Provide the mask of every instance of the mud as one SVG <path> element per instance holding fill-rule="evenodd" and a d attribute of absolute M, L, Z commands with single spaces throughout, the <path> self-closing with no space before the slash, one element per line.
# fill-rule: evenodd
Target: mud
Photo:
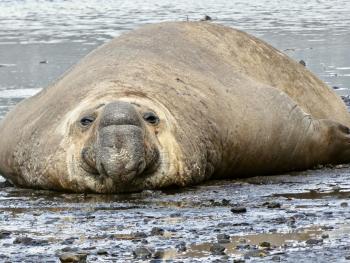
<path fill-rule="evenodd" d="M 21 189 L 2 184 L 0 192 L 0 262 L 59 262 L 59 257 L 65 253 L 87 254 L 87 262 L 232 262 L 242 260 L 246 262 L 347 262 L 350 255 L 350 209 L 348 205 L 350 201 L 350 168 L 346 165 L 334 168 L 325 168 L 276 176 L 258 177 L 243 180 L 213 181 L 201 186 L 182 189 L 169 189 L 165 191 L 145 191 L 141 193 L 125 195 L 86 195 Z M 246 208 L 246 212 L 238 213 L 231 212 L 232 208 L 238 206 Z"/>

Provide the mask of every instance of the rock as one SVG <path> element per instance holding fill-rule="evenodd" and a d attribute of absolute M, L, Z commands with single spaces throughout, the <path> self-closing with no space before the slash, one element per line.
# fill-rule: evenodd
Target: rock
<path fill-rule="evenodd" d="M 345 258 L 346 260 L 350 260 L 350 255 L 346 255 Z"/>
<path fill-rule="evenodd" d="M 12 183 L 7 180 L 6 180 L 2 182 L 0 182 L 0 189 L 3 188 L 11 187 L 14 185 Z"/>
<path fill-rule="evenodd" d="M 246 213 L 247 211 L 246 207 L 240 206 L 236 206 L 232 207 L 230 211 L 233 213 Z"/>
<path fill-rule="evenodd" d="M 0 231 L 0 239 L 5 239 L 10 237 L 11 236 L 11 232 L 7 231 Z"/>
<path fill-rule="evenodd" d="M 147 234 L 143 232 L 136 232 L 131 234 L 133 238 L 138 239 L 146 238 L 147 236 Z"/>
<path fill-rule="evenodd" d="M 87 255 L 88 254 L 80 253 L 65 253 L 61 255 L 60 256 L 59 258 L 62 263 L 86 263 Z"/>
<path fill-rule="evenodd" d="M 230 205 L 230 200 L 224 199 L 223 198 L 221 202 L 223 206 L 227 206 Z"/>
<path fill-rule="evenodd" d="M 300 64 L 304 66 L 306 66 L 306 62 L 304 60 L 300 60 L 299 63 Z"/>
<path fill-rule="evenodd" d="M 218 243 L 215 243 L 211 245 L 210 248 L 210 252 L 214 255 L 225 255 L 225 247 Z"/>
<path fill-rule="evenodd" d="M 133 254 L 134 258 L 136 258 L 144 260 L 151 258 L 152 254 L 151 250 L 149 248 L 142 246 L 141 247 L 137 247 L 134 251 L 133 249 Z"/>
<path fill-rule="evenodd" d="M 181 213 L 177 212 L 170 214 L 170 217 L 173 218 L 177 217 L 181 217 Z"/>
<path fill-rule="evenodd" d="M 156 259 L 160 259 L 164 258 L 165 252 L 163 249 L 158 249 L 160 250 L 155 250 L 157 251 L 153 254 L 153 258 Z"/>
<path fill-rule="evenodd" d="M 348 207 L 348 203 L 347 202 L 343 202 L 339 205 L 344 208 Z"/>
<path fill-rule="evenodd" d="M 205 15 L 200 21 L 211 21 L 212 19 L 209 15 Z"/>
<path fill-rule="evenodd" d="M 187 250 L 186 243 L 183 241 L 182 241 L 175 246 L 175 248 L 178 250 L 176 251 L 183 252 Z"/>
<path fill-rule="evenodd" d="M 76 239 L 77 239 L 79 238 L 71 237 L 69 238 L 68 238 L 61 242 L 62 245 L 69 245 L 73 244 Z"/>
<path fill-rule="evenodd" d="M 47 240 L 43 240 L 35 239 L 28 237 L 17 237 L 13 242 L 13 244 L 21 244 L 27 246 L 36 246 L 47 245 L 48 243 L 48 241 Z"/>
<path fill-rule="evenodd" d="M 271 243 L 264 241 L 259 244 L 260 247 L 269 248 L 271 247 Z"/>
<path fill-rule="evenodd" d="M 230 243 L 230 236 L 226 234 L 219 234 L 218 233 L 217 238 L 218 243 Z"/>
<path fill-rule="evenodd" d="M 103 249 L 99 249 L 97 252 L 97 255 L 108 255 L 108 252 L 107 251 Z"/>
<path fill-rule="evenodd" d="M 277 262 L 281 261 L 281 257 L 277 255 L 273 256 L 271 259 L 274 261 L 279 261 Z"/>
<path fill-rule="evenodd" d="M 265 251 L 259 250 L 251 250 L 253 251 L 248 251 L 248 252 L 244 254 L 244 258 L 246 259 L 250 259 L 252 257 L 265 257 L 267 255 Z"/>
<path fill-rule="evenodd" d="M 245 260 L 243 259 L 235 259 L 234 258 L 233 263 L 245 263 Z"/>
<path fill-rule="evenodd" d="M 323 243 L 323 239 L 311 239 L 313 238 L 309 239 L 306 241 L 306 244 L 311 245 L 319 245 Z"/>
<path fill-rule="evenodd" d="M 271 209 L 276 208 L 280 208 L 281 206 L 282 205 L 278 202 L 266 202 L 262 205 L 266 206 L 266 207 Z"/>
<path fill-rule="evenodd" d="M 336 90 L 340 88 L 337 86 L 332 86 L 332 88 Z"/>
<path fill-rule="evenodd" d="M 329 234 L 325 234 L 325 233 L 321 235 L 322 239 L 326 239 L 329 238 Z"/>
<path fill-rule="evenodd" d="M 40 64 L 48 64 L 48 61 L 47 60 L 43 60 L 38 63 Z"/>
<path fill-rule="evenodd" d="M 153 227 L 151 231 L 151 235 L 160 235 L 160 236 L 164 235 L 164 231 L 165 233 L 164 229 L 157 227 Z"/>

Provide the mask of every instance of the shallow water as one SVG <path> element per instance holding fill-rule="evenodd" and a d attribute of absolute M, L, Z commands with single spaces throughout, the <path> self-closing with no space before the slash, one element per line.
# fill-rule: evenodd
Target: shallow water
<path fill-rule="evenodd" d="M 58 262 L 58 256 L 67 251 L 87 253 L 89 262 L 135 262 L 133 252 L 137 248 L 143 246 L 150 250 L 154 262 L 164 259 L 189 262 L 225 262 L 245 257 L 247 262 L 270 262 L 278 257 L 284 262 L 346 262 L 346 256 L 350 256 L 350 209 L 348 203 L 350 198 L 349 167 L 338 169 L 325 169 L 272 177 L 257 177 L 242 181 L 210 182 L 203 186 L 163 192 L 144 192 L 140 194 L 103 196 L 99 195 L 80 195 L 28 190 L 9 187 L 0 187 L 0 262 Z M 172 20 L 198 20 L 206 14 L 211 16 L 216 22 L 242 29 L 265 40 L 297 60 L 304 60 L 307 67 L 332 87 L 336 85 L 338 94 L 350 94 L 350 15 L 350 2 L 345 0 L 329 1 L 304 0 L 288 1 L 257 0 L 253 1 L 203 0 L 190 1 L 150 0 L 119 1 L 97 0 L 76 1 L 40 0 L 2 0 L 0 4 L 0 117 L 21 100 L 38 92 L 98 45 L 141 24 Z M 217 234 L 229 235 L 228 243 L 223 243 L 226 255 L 214 255 L 212 247 L 217 241 Z M 229 210 L 236 204 L 245 207 L 248 212 L 236 214 Z M 270 250 L 259 246 L 262 241 L 270 242 Z M 33 237 L 34 241 L 24 241 L 21 237 Z M 164 230 L 152 231 L 155 226 Z"/>

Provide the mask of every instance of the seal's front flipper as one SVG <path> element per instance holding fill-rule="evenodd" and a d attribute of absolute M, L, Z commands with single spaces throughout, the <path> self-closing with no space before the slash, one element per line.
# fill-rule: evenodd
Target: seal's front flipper
<path fill-rule="evenodd" d="M 326 138 L 328 145 L 328 163 L 350 163 L 350 128 L 337 122 L 328 119 L 324 119 L 319 121 L 326 127 L 327 131 Z"/>

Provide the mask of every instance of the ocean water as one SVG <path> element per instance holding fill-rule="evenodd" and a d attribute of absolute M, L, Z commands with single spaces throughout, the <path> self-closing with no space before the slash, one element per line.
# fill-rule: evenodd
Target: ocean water
<path fill-rule="evenodd" d="M 350 93 L 350 11 L 350 2 L 346 0 L 327 1 L 315 0 L 297 0 L 293 1 L 263 0 L 244 1 L 240 0 L 198 0 L 194 1 L 146 0 L 49 0 L 0 0 L 0 118 L 19 101 L 34 94 L 54 80 L 81 58 L 97 46 L 125 32 L 144 24 L 173 20 L 199 20 L 205 15 L 211 16 L 215 22 L 238 28 L 263 39 L 298 61 L 304 59 L 307 67 L 332 87 L 337 87 L 337 92 L 341 95 Z"/>

